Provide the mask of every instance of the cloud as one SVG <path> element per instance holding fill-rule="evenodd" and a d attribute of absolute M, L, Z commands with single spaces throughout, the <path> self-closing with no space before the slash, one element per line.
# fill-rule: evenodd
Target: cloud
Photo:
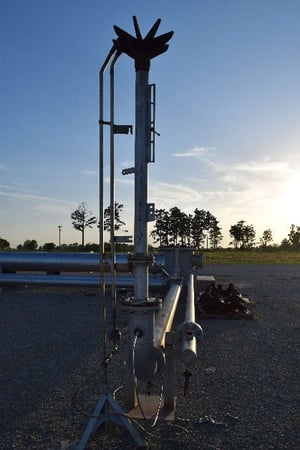
<path fill-rule="evenodd" d="M 203 155 L 207 155 L 212 149 L 213 151 L 213 147 L 195 147 L 193 149 L 181 152 L 173 153 L 172 156 L 183 158 L 194 157 L 203 157 Z"/>
<path fill-rule="evenodd" d="M 9 168 L 4 164 L 0 163 L 0 171 L 9 171 Z"/>
<path fill-rule="evenodd" d="M 286 174 L 289 170 L 289 166 L 286 162 L 274 161 L 268 161 L 264 160 L 262 161 L 258 161 L 248 162 L 237 164 L 233 166 L 233 170 L 252 174 L 255 173 L 259 174 L 260 173 L 272 173 L 278 175 Z"/>
<path fill-rule="evenodd" d="M 98 171 L 96 170 L 86 169 L 84 169 L 80 171 L 80 175 L 87 176 L 94 176 L 98 174 Z"/>
<path fill-rule="evenodd" d="M 16 194 L 20 195 L 25 194 L 29 195 L 33 193 L 34 191 L 27 186 L 26 184 L 19 182 L 11 182 L 13 183 L 9 185 L 7 184 L 0 184 L 0 189 L 3 191 L 0 191 L 0 195 L 3 194 L 3 195 L 7 194 L 8 196 L 11 192 L 12 195 Z"/>
<path fill-rule="evenodd" d="M 163 208 L 167 208 L 168 209 L 174 206 L 178 206 L 184 210 L 189 209 L 189 206 L 192 204 L 203 201 L 203 195 L 200 191 L 195 188 L 185 185 L 181 183 L 173 183 L 159 182 L 150 186 L 150 196 L 152 200 L 156 203 L 156 207 L 160 209 Z"/>
<path fill-rule="evenodd" d="M 134 166 L 134 161 L 130 160 L 131 161 L 127 160 L 122 161 L 120 162 L 120 166 L 123 168 L 130 168 Z"/>
<path fill-rule="evenodd" d="M 70 204 L 70 203 L 74 204 L 74 202 L 69 201 L 40 195 L 34 194 L 30 194 L 23 192 L 9 192 L 1 191 L 0 189 L 0 195 L 12 198 L 23 200 L 34 200 L 51 201 L 55 201 L 63 203 Z"/>
<path fill-rule="evenodd" d="M 245 220 L 248 224 L 253 224 L 259 237 L 264 229 L 270 228 L 276 230 L 278 243 L 284 236 L 284 228 L 293 220 L 297 224 L 297 215 L 295 211 L 296 197 L 299 191 L 300 167 L 296 164 L 291 164 L 282 158 L 276 160 L 262 155 L 261 159 L 255 159 L 243 154 L 240 161 L 234 161 L 223 153 L 219 155 L 217 151 L 208 152 L 202 151 L 194 151 L 182 152 L 181 155 L 196 156 L 202 154 L 196 178 L 192 170 L 186 172 L 186 178 L 181 172 L 180 183 L 170 181 L 166 179 L 162 182 L 150 184 L 150 201 L 154 201 L 157 208 L 169 209 L 174 206 L 178 206 L 183 212 L 192 213 L 197 208 L 208 210 L 219 220 L 225 236 L 224 242 L 226 245 L 227 240 L 226 236 L 231 225 L 240 220 Z"/>
<path fill-rule="evenodd" d="M 134 186 L 134 176 L 129 174 L 130 175 L 125 175 L 121 178 L 115 178 L 115 183 L 118 184 L 123 185 Z"/>
<path fill-rule="evenodd" d="M 0 191 L 0 196 L 5 197 L 11 200 L 21 201 L 23 205 L 26 204 L 26 207 L 31 208 L 29 209 L 37 210 L 51 214 L 55 213 L 62 212 L 70 211 L 70 208 L 74 208 L 75 202 L 58 198 L 54 198 L 36 194 L 32 193 L 24 192 L 23 190 L 19 191 L 13 191 L 6 187 L 7 191 L 3 190 L 3 185 Z"/>
<path fill-rule="evenodd" d="M 70 214 L 70 207 L 71 205 L 68 206 L 67 204 L 58 202 L 53 203 L 43 202 L 39 202 L 32 206 L 32 209 L 44 213 L 51 215 L 55 215 L 66 214 L 66 213 Z M 72 205 L 74 209 L 74 205 L 72 204 Z"/>

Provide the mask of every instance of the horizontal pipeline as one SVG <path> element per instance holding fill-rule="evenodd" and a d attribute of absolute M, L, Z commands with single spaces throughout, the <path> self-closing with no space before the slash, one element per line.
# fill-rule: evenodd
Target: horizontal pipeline
<path fill-rule="evenodd" d="M 0 273 L 0 285 L 31 285 L 54 286 L 72 286 L 77 287 L 81 286 L 86 287 L 98 287 L 100 284 L 100 280 L 99 276 L 91 275 L 57 275 L 23 274 Z M 134 286 L 134 280 L 133 276 L 117 275 L 116 278 L 116 287 L 130 288 Z M 156 276 L 158 277 L 149 277 L 149 287 L 159 289 L 166 286 L 166 282 L 163 278 Z M 105 275 L 105 285 L 110 286 L 111 284 L 111 275 Z"/>
<path fill-rule="evenodd" d="M 69 272 L 99 272 L 100 262 L 100 258 L 98 253 L 72 253 L 38 252 L 0 252 L 0 271 L 4 272 L 15 271 L 28 271 Z M 128 254 L 116 254 L 116 258 L 115 269 L 120 272 L 129 272 L 132 270 L 132 266 L 128 261 Z M 111 269 L 111 258 L 104 256 L 104 266 L 106 272 Z M 162 255 L 154 255 L 156 265 L 164 265 L 164 259 Z"/>

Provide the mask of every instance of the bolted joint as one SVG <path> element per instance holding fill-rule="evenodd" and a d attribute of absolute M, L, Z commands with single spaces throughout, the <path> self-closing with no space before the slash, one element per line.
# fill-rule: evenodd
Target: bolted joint
<path fill-rule="evenodd" d="M 201 341 L 203 337 L 203 332 L 202 328 L 198 323 L 194 322 L 184 322 L 177 328 L 176 333 L 178 341 L 184 341 L 182 340 L 190 341 L 195 337 L 197 341 Z"/>
<path fill-rule="evenodd" d="M 130 253 L 132 254 L 128 254 L 128 262 L 135 265 L 138 264 L 147 265 L 149 266 L 154 264 L 155 260 L 155 259 L 154 255 L 148 255 L 136 253 Z"/>
<path fill-rule="evenodd" d="M 134 297 L 127 297 L 123 299 L 121 304 L 123 308 L 122 310 L 123 312 L 136 313 L 148 314 L 159 310 L 162 306 L 162 299 L 158 297 L 152 297 L 143 301 L 135 301 Z"/>

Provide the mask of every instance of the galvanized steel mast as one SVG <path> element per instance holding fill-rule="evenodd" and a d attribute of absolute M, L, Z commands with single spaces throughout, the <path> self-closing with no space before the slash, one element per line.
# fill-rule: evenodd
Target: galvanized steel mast
<path fill-rule="evenodd" d="M 146 302 L 148 299 L 148 279 L 149 267 L 147 230 L 148 214 L 148 174 L 149 152 L 151 137 L 150 101 L 148 80 L 150 67 L 150 60 L 155 57 L 167 51 L 168 47 L 167 43 L 173 35 L 173 31 L 164 34 L 159 36 L 155 36 L 161 21 L 162 20 L 158 19 L 143 39 L 136 17 L 134 15 L 133 19 L 136 37 L 133 36 L 116 26 L 114 26 L 118 38 L 113 41 L 117 49 L 134 59 L 136 72 L 136 109 L 135 113 L 136 117 L 135 126 L 135 211 L 134 234 L 134 254 L 133 259 L 134 267 L 135 283 L 134 298 L 135 302 Z"/>

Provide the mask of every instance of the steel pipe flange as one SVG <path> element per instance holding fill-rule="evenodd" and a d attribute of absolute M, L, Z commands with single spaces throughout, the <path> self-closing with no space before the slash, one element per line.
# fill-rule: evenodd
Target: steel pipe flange
<path fill-rule="evenodd" d="M 195 337 L 197 341 L 198 341 L 202 340 L 203 336 L 203 332 L 202 328 L 198 323 L 194 322 L 184 322 L 177 328 L 176 333 L 178 340 L 181 341 L 184 339 L 187 340 L 191 340 Z"/>

